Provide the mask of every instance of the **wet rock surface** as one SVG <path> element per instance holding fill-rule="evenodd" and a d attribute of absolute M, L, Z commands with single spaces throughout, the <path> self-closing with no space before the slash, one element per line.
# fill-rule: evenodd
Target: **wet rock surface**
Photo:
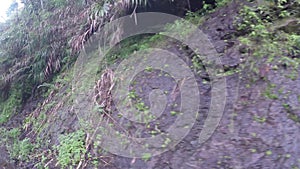
<path fill-rule="evenodd" d="M 132 169 L 149 168 L 161 169 L 212 168 L 293 168 L 300 167 L 299 128 L 299 122 L 295 121 L 300 114 L 298 97 L 300 93 L 299 78 L 295 81 L 286 78 L 284 74 L 289 74 L 288 69 L 281 72 L 271 70 L 264 75 L 267 79 L 262 79 L 257 81 L 249 87 L 247 76 L 248 72 L 237 73 L 226 77 L 227 83 L 227 96 L 226 105 L 222 119 L 218 127 L 210 139 L 202 144 L 198 144 L 198 137 L 202 129 L 210 107 L 211 94 L 209 85 L 203 85 L 201 77 L 197 77 L 202 94 L 201 99 L 199 116 L 197 122 L 187 136 L 174 148 L 158 156 L 153 157 L 147 161 L 140 159 L 132 159 L 115 156 L 115 158 L 107 168 L 125 168 Z M 224 66 L 230 67 L 239 66 L 242 56 L 239 50 L 238 42 L 233 39 L 235 32 L 233 25 L 234 18 L 237 14 L 238 9 L 237 4 L 232 4 L 212 14 L 210 19 L 205 21 L 201 29 L 209 36 L 217 51 L 220 53 Z M 274 91 L 282 90 L 283 96 L 275 100 L 267 99 L 264 95 L 268 83 L 277 86 Z M 175 48 L 175 53 L 181 57 L 190 57 L 179 50 Z M 162 80 L 155 80 L 152 84 L 163 84 Z M 289 105 L 290 113 L 284 108 L 283 104 Z M 172 121 L 166 117 L 165 121 Z M 294 120 L 290 118 L 293 114 Z"/>

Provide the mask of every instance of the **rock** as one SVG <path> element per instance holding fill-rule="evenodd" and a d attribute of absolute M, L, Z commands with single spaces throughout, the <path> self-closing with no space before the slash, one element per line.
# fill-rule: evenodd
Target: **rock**
<path fill-rule="evenodd" d="M 227 46 L 227 42 L 226 44 L 223 40 L 221 40 L 214 43 L 215 48 L 218 53 L 224 53 Z"/>

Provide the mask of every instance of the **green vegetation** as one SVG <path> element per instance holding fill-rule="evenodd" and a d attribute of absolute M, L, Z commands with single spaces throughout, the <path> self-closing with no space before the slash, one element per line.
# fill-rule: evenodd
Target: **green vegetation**
<path fill-rule="evenodd" d="M 273 154 L 271 150 L 269 150 L 264 153 L 268 156 L 269 156 Z"/>
<path fill-rule="evenodd" d="M 296 81 L 299 77 L 299 70 L 300 58 L 298 57 L 300 54 L 300 33 L 299 28 L 300 24 L 299 13 L 300 2 L 293 0 L 289 1 L 283 0 L 277 1 L 260 1 L 264 2 L 257 7 L 255 6 L 244 6 L 236 20 L 236 24 L 238 28 L 240 37 L 239 38 L 241 44 L 245 45 L 247 49 L 243 52 L 246 58 L 247 56 L 249 61 L 240 66 L 244 68 L 243 72 L 248 72 L 248 76 L 252 78 L 252 82 L 262 79 L 267 80 L 266 75 L 271 70 L 277 73 L 283 73 L 288 81 L 289 80 Z M 265 90 L 262 94 L 267 98 L 273 100 L 288 99 L 289 92 L 285 92 L 282 88 L 278 88 L 273 84 L 268 84 Z M 298 116 L 294 113 L 289 104 L 283 103 L 282 105 L 287 114 L 287 117 L 297 123 L 300 121 Z M 254 117 L 255 121 L 262 123 L 266 121 L 266 118 L 262 117 Z"/>
<path fill-rule="evenodd" d="M 57 159 L 62 168 L 66 168 L 68 166 L 74 166 L 80 162 L 83 159 L 86 152 L 85 143 L 85 133 L 82 131 L 80 130 L 73 133 L 70 133 L 66 135 L 61 135 L 59 138 L 60 143 L 57 147 L 56 145 L 56 149 L 58 152 Z"/>
<path fill-rule="evenodd" d="M 261 123 L 265 123 L 266 121 L 266 117 L 263 117 L 255 116 L 253 117 L 255 121 Z"/>
<path fill-rule="evenodd" d="M 20 88 L 16 87 L 15 87 L 10 91 L 8 99 L 3 102 L 0 102 L 0 124 L 6 123 L 12 115 L 16 114 L 18 112 L 21 105 L 22 100 L 22 96 L 21 94 L 22 92 Z"/>
<path fill-rule="evenodd" d="M 1 92 L 0 99 L 0 124 L 5 123 L 11 116 L 17 112 L 21 103 L 25 103 L 30 96 L 37 94 L 37 85 L 41 88 L 49 88 L 49 90 L 55 90 L 55 86 L 52 85 L 53 78 L 63 70 L 72 66 L 82 46 L 89 38 L 107 19 L 112 18 L 120 14 L 117 12 L 112 15 L 108 15 L 108 11 L 113 12 L 111 8 L 115 5 L 115 0 L 103 1 L 97 1 L 93 0 L 88 3 L 81 1 L 50 0 L 46 2 L 33 0 L 23 1 L 24 6 L 21 10 L 12 5 L 10 17 L 8 21 L 0 24 L 0 66 L 0 88 Z M 145 5 L 147 0 L 132 0 L 128 1 L 121 1 L 112 9 L 117 11 L 124 8 L 124 6 L 130 7 L 137 5 Z M 82 17 L 91 19 L 90 20 L 82 19 Z M 83 11 L 83 15 L 77 15 Z"/>
<path fill-rule="evenodd" d="M 2 140 L 1 138 L 0 143 L 2 143 L 2 144 L 8 141 L 13 140 L 17 140 L 20 134 L 20 130 L 18 128 L 14 128 L 10 130 L 6 130 L 5 128 L 0 128 L 0 133 Z"/>
<path fill-rule="evenodd" d="M 13 159 L 23 160 L 27 160 L 29 159 L 28 155 L 33 151 L 34 146 L 33 146 L 28 138 L 24 138 L 26 139 L 19 141 L 15 141 L 12 145 L 8 150 L 9 150 L 10 156 Z"/>
<path fill-rule="evenodd" d="M 179 113 L 178 112 L 172 111 L 169 113 L 173 116 L 175 116 Z"/>
<path fill-rule="evenodd" d="M 288 114 L 288 118 L 292 120 L 296 123 L 300 123 L 300 117 L 298 115 L 291 112 L 286 113 Z"/>
<path fill-rule="evenodd" d="M 56 121 L 55 115 L 73 115 L 72 96 L 68 95 L 74 91 L 71 85 L 74 62 L 83 46 L 103 24 L 126 13 L 127 8 L 133 8 L 137 5 L 145 5 L 148 0 L 133 0 L 127 1 L 105 0 L 74 1 L 56 0 L 43 1 L 31 0 L 25 0 L 23 10 L 11 9 L 9 22 L 0 24 L 0 93 L 0 141 L 7 149 L 11 159 L 20 167 L 25 163 L 34 163 L 34 168 L 49 168 L 49 165 L 58 165 L 62 168 L 80 168 L 82 164 L 92 164 L 98 169 L 100 164 L 110 165 L 103 156 L 104 151 L 100 146 L 100 142 L 92 142 L 90 136 L 81 130 L 59 136 L 58 145 L 43 145 L 52 141 L 45 132 L 52 127 L 51 120 Z M 296 123 L 300 122 L 299 116 L 295 112 L 287 100 L 291 91 L 287 92 L 280 86 L 271 83 L 266 74 L 271 71 L 284 74 L 287 81 L 295 81 L 299 78 L 300 50 L 299 20 L 300 12 L 299 8 L 300 4 L 299 0 L 268 0 L 258 6 L 252 4 L 242 8 L 235 22 L 237 30 L 232 37 L 240 41 L 241 52 L 248 60 L 235 68 L 226 67 L 226 72 L 220 72 L 219 76 L 230 76 L 234 74 L 247 72 L 251 78 L 246 86 L 249 90 L 256 85 L 257 81 L 269 83 L 261 94 L 272 102 L 280 102 L 288 118 Z M 158 47 L 166 49 L 174 46 L 184 52 L 188 47 L 183 44 L 174 45 L 173 40 L 166 37 L 165 32 L 177 32 L 179 37 L 187 37 L 194 30 L 186 28 L 187 22 L 200 25 L 209 18 L 209 14 L 215 12 L 218 8 L 226 6 L 232 0 L 217 0 L 214 5 L 205 2 L 202 10 L 195 12 L 187 12 L 184 20 L 178 20 L 171 24 L 165 26 L 165 31 L 154 35 L 140 35 L 123 40 L 110 51 L 101 65 L 93 63 L 83 74 L 95 69 L 100 73 L 103 69 L 131 56 L 134 52 L 146 50 L 153 47 Z M 138 95 L 135 90 L 129 92 L 128 99 L 133 102 L 133 107 L 137 109 L 136 116 L 145 122 L 146 129 L 145 133 L 155 136 L 162 133 L 159 123 L 153 124 L 149 122 L 155 118 L 150 112 L 149 108 Z M 205 70 L 201 56 L 190 54 L 191 66 L 196 75 L 202 76 Z M 95 112 L 110 120 L 108 124 L 114 127 L 123 127 L 117 125 L 112 117 L 100 106 L 95 106 Z M 252 120 L 261 126 L 267 125 L 273 120 L 267 115 L 254 115 Z M 22 107 L 26 107 L 24 117 L 20 113 L 22 125 L 6 123 L 15 115 L 20 112 Z M 160 148 L 167 148 L 173 141 L 169 138 L 165 138 Z M 148 161 L 152 158 L 152 154 L 144 152 L 141 160 Z M 37 99 L 37 105 L 26 105 L 29 98 Z M 173 119 L 182 113 L 170 110 L 169 115 Z M 146 67 L 145 72 L 149 74 L 153 72 L 154 67 Z M 89 123 L 80 119 L 78 123 L 83 126 L 89 126 Z M 260 149 L 251 149 L 247 147 L 248 153 L 257 153 Z M 250 137 L 259 139 L 260 134 L 252 133 Z M 266 150 L 264 155 L 269 156 L 273 154 L 271 150 Z M 210 84 L 208 79 L 204 77 L 201 83 Z M 240 114 L 234 111 L 233 117 L 238 119 Z M 164 94 L 172 96 L 172 92 L 166 90 Z M 242 106 L 250 104 L 246 98 Z M 291 154 L 287 154 L 283 157 L 292 159 Z M 234 157 L 223 156 L 224 161 Z M 160 76 L 171 76 L 161 72 Z M 181 106 L 174 103 L 174 107 Z M 58 108 L 63 107 L 63 112 Z M 4 128 L 10 126 L 9 130 Z M 118 116 L 122 121 L 122 116 Z M 165 67 L 171 66 L 166 64 Z"/>
<path fill-rule="evenodd" d="M 250 149 L 251 153 L 256 153 L 258 151 L 255 149 Z"/>
<path fill-rule="evenodd" d="M 263 93 L 265 97 L 270 99 L 275 100 L 279 99 L 279 96 L 278 95 L 274 93 L 276 85 L 271 85 L 273 84 L 269 85 L 268 85 L 264 93 Z"/>
<path fill-rule="evenodd" d="M 0 128 L 0 136 L 2 139 L 0 142 L 2 144 L 6 145 L 6 147 L 9 153 L 11 159 L 15 160 L 24 161 L 29 160 L 29 154 L 34 150 L 34 146 L 30 141 L 28 138 L 22 139 L 24 140 L 19 140 L 19 135 L 20 137 L 21 132 L 18 128 L 14 128 L 10 130 L 7 130 L 3 128 Z"/>
<path fill-rule="evenodd" d="M 149 161 L 151 159 L 152 155 L 151 153 L 145 153 L 142 155 L 142 159 L 145 161 Z"/>
<path fill-rule="evenodd" d="M 298 11 L 292 8 L 290 10 L 289 8 L 282 10 L 282 5 L 287 3 L 287 1 L 277 1 L 276 5 L 272 3 L 273 4 L 263 5 L 258 7 L 258 8 L 246 6 L 240 11 L 240 15 L 237 19 L 237 22 L 239 33 L 243 36 L 239 37 L 241 43 L 247 46 L 249 50 L 255 58 L 250 59 L 250 63 L 248 66 L 250 70 L 257 74 L 261 73 L 260 67 L 266 64 L 275 65 L 272 67 L 275 71 L 280 66 L 291 68 L 293 73 L 288 77 L 294 80 L 297 78 L 297 71 L 299 66 L 300 60 L 292 56 L 300 55 L 300 36 L 296 30 L 289 32 L 283 30 L 284 27 L 288 27 L 288 22 L 300 22 L 296 19 L 292 19 L 287 21 L 283 18 L 293 15 L 297 15 Z M 286 13 L 278 18 L 275 13 L 279 11 Z M 299 2 L 295 1 L 292 3 L 296 6 L 299 6 Z M 287 25 L 280 23 L 286 21 Z M 257 58 L 261 58 L 258 61 Z"/>
<path fill-rule="evenodd" d="M 216 0 L 215 4 L 210 4 L 208 3 L 204 0 L 203 3 L 203 7 L 198 13 L 202 14 L 200 15 L 205 15 L 213 12 L 219 8 L 220 8 L 226 5 L 230 2 L 232 2 L 232 0 Z"/>

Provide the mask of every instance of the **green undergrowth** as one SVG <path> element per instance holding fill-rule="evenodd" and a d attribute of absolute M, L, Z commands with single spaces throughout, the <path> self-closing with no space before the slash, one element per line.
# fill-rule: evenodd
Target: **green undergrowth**
<path fill-rule="evenodd" d="M 34 144 L 32 144 L 28 138 L 26 138 L 22 140 L 19 139 L 21 132 L 21 130 L 17 128 L 14 128 L 9 130 L 2 128 L 0 128 L 0 137 L 2 138 L 0 142 L 3 145 L 5 145 L 10 157 L 10 159 L 14 160 L 23 161 L 27 161 L 31 158 L 29 158 L 30 153 L 34 150 Z"/>
<path fill-rule="evenodd" d="M 0 139 L 1 137 L 0 144 L 5 147 L 8 153 L 10 160 L 9 162 L 13 163 L 24 164 L 28 164 L 29 162 L 34 166 L 33 168 L 41 169 L 45 169 L 49 168 L 47 162 L 51 161 L 51 156 L 52 158 L 54 153 L 52 149 L 48 149 L 49 145 L 49 140 L 38 137 L 35 139 L 31 139 L 28 137 L 21 139 L 21 133 L 25 131 L 18 128 L 14 128 L 10 129 L 0 128 Z"/>
<path fill-rule="evenodd" d="M 197 12 L 199 14 L 203 16 L 208 15 L 210 13 L 214 12 L 218 9 L 227 5 L 229 3 L 234 1 L 232 0 L 215 0 L 215 4 L 211 4 L 204 0 L 203 3 L 203 8 Z"/>
<path fill-rule="evenodd" d="M 239 39 L 242 44 L 247 45 L 248 49 L 255 60 L 260 60 L 263 62 L 268 63 L 279 66 L 284 65 L 288 67 L 291 67 L 297 70 L 299 65 L 299 58 L 295 57 L 300 54 L 300 35 L 296 30 L 289 32 L 283 30 L 284 26 L 288 27 L 288 23 L 287 23 L 281 27 L 275 28 L 274 24 L 286 18 L 297 18 L 292 20 L 296 22 L 296 24 L 300 25 L 300 18 L 297 19 L 300 15 L 298 11 L 286 9 L 281 8 L 282 3 L 278 2 L 276 7 L 272 8 L 269 6 L 261 6 L 255 7 L 245 6 L 240 12 L 240 16 L 236 19 L 241 21 L 238 24 L 238 29 L 242 35 Z M 294 2 L 294 8 L 300 9 L 300 5 L 299 2 Z M 276 14 L 283 12 L 288 14 L 282 15 L 277 16 Z M 256 72 L 258 71 L 253 66 L 253 70 Z M 277 67 L 271 67 L 275 69 Z"/>
<path fill-rule="evenodd" d="M 60 87 L 68 85 L 67 89 L 62 94 L 66 93 L 71 92 L 71 81 L 73 74 L 71 73 L 73 73 L 72 69 L 65 69 L 65 70 L 60 73 L 61 74 L 56 74 L 51 82 L 45 82 L 37 86 L 32 83 L 32 82 L 28 80 L 20 82 L 16 84 L 13 83 L 10 88 L 10 89 L 7 93 L 7 98 L 0 97 L 0 125 L 3 124 L 7 123 L 12 116 L 16 114 L 21 110 L 22 106 L 22 105 L 26 103 L 28 99 L 34 95 L 34 97 L 45 98 L 47 98 L 51 92 L 58 92 L 60 88 Z M 36 93 L 33 93 L 33 88 L 35 88 Z"/>
<path fill-rule="evenodd" d="M 287 115 L 287 117 L 297 123 L 299 122 L 299 118 L 290 107 L 290 105 L 284 102 L 290 95 L 291 91 L 286 91 L 277 84 L 273 84 L 272 80 L 267 76 L 271 72 L 280 74 L 290 82 L 296 81 L 299 77 L 300 53 L 300 1 L 294 0 L 284 0 L 274 1 L 270 0 L 268 1 L 261 1 L 260 5 L 254 4 L 249 6 L 245 6 L 240 10 L 240 14 L 236 19 L 236 25 L 238 29 L 238 38 L 241 44 L 240 51 L 243 54 L 247 61 L 240 65 L 243 74 L 242 76 L 247 78 L 250 82 L 249 86 L 254 85 L 259 81 L 262 80 L 266 82 L 266 86 L 263 92 L 261 93 L 264 98 L 271 100 L 275 100 L 283 102 L 283 108 Z M 260 123 L 266 122 L 267 117 L 254 116 L 253 119 Z"/>
<path fill-rule="evenodd" d="M 1 101 L 0 104 L 0 124 L 6 123 L 11 117 L 12 115 L 16 114 L 20 110 L 22 101 L 22 88 L 18 85 L 16 86 L 14 86 L 9 93 L 9 97 L 4 101 Z"/>
<path fill-rule="evenodd" d="M 300 54 L 300 33 L 299 29 L 300 23 L 300 2 L 292 0 L 288 1 L 283 0 L 281 1 L 260 1 L 265 3 L 261 3 L 262 5 L 245 6 L 240 10 L 240 14 L 236 19 L 236 23 L 239 33 L 239 40 L 242 44 L 240 49 L 247 61 L 240 66 L 246 74 L 252 83 L 262 79 L 266 80 L 268 72 L 273 71 L 278 73 L 282 73 L 285 71 L 289 71 L 285 77 L 294 81 L 298 78 L 299 74 Z M 268 99 L 278 99 L 279 97 L 268 86 L 264 94 Z"/>
<path fill-rule="evenodd" d="M 63 168 L 77 168 L 74 166 L 78 165 L 79 162 L 85 158 L 84 156 L 86 152 L 85 143 L 85 133 L 80 130 L 75 132 L 64 135 L 61 135 L 59 138 L 60 143 L 54 148 L 58 151 L 57 158 L 58 164 Z"/>

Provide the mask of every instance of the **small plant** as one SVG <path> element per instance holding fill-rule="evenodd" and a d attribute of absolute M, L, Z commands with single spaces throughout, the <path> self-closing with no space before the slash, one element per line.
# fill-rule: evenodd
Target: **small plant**
<path fill-rule="evenodd" d="M 145 69 L 146 72 L 152 72 L 153 70 L 153 68 L 151 66 L 147 66 Z"/>
<path fill-rule="evenodd" d="M 85 142 L 85 133 L 82 131 L 80 130 L 66 135 L 62 135 L 59 137 L 60 143 L 59 145 L 55 147 L 58 152 L 58 154 L 57 159 L 62 168 L 66 168 L 68 166 L 73 166 L 80 162 L 80 160 L 84 157 L 82 156 L 86 153 Z"/>
<path fill-rule="evenodd" d="M 33 145 L 28 138 L 25 139 L 21 141 L 17 140 L 15 140 L 11 147 L 8 147 L 8 150 L 11 158 L 13 159 L 24 160 L 22 161 L 27 160 L 29 159 L 28 155 L 33 151 L 34 147 Z"/>
<path fill-rule="evenodd" d="M 253 27 L 256 25 L 261 25 L 262 23 L 262 21 L 259 16 L 257 12 L 252 8 L 248 6 L 244 6 L 244 8 L 240 11 L 240 15 L 239 18 L 242 18 L 242 23 L 241 21 L 238 25 L 238 30 L 246 32 L 251 32 Z"/>
<path fill-rule="evenodd" d="M 0 128 L 0 135 L 1 139 L 0 142 L 1 144 L 5 144 L 10 141 L 14 141 L 17 140 L 20 134 L 20 129 L 16 128 L 14 128 L 10 130 L 8 130 L 4 128 Z"/>
<path fill-rule="evenodd" d="M 216 0 L 216 8 L 220 8 L 225 6 L 230 2 L 232 1 L 230 0 Z"/>
<path fill-rule="evenodd" d="M 172 142 L 170 138 L 166 138 L 164 141 L 164 142 L 161 147 L 164 148 L 165 148 Z"/>
<path fill-rule="evenodd" d="M 137 99 L 138 96 L 134 90 L 133 90 L 129 92 L 128 97 L 128 98 L 133 99 Z"/>
<path fill-rule="evenodd" d="M 285 103 L 282 105 L 286 111 L 290 112 L 291 110 L 291 108 L 289 104 L 287 103 Z"/>
<path fill-rule="evenodd" d="M 256 153 L 258 151 L 255 149 L 250 149 L 251 154 L 252 153 Z"/>
<path fill-rule="evenodd" d="M 266 122 L 266 118 L 264 117 L 254 116 L 254 120 L 257 122 L 261 123 L 265 123 Z"/>
<path fill-rule="evenodd" d="M 291 154 L 287 154 L 286 153 L 285 158 L 290 158 L 291 156 Z"/>
<path fill-rule="evenodd" d="M 272 151 L 270 150 L 269 150 L 264 153 L 268 156 L 272 155 Z"/>
<path fill-rule="evenodd" d="M 149 161 L 151 159 L 152 155 L 151 153 L 145 153 L 142 155 L 142 159 L 145 161 Z"/>
<path fill-rule="evenodd" d="M 194 66 L 192 66 L 195 72 L 197 73 L 201 73 L 201 69 L 203 69 L 203 63 L 201 61 L 200 57 L 196 55 L 196 57 L 195 55 L 192 59 L 192 65 Z"/>
<path fill-rule="evenodd" d="M 140 111 L 145 112 L 143 111 L 148 111 L 149 109 L 145 104 L 144 102 L 138 102 L 135 107 Z"/>
<path fill-rule="evenodd" d="M 294 121 L 294 122 L 299 123 L 300 121 L 300 120 L 299 116 L 293 113 L 288 113 L 288 118 Z"/>
<path fill-rule="evenodd" d="M 275 86 L 271 84 L 270 86 L 269 84 L 264 93 L 264 95 L 265 97 L 270 99 L 275 100 L 279 99 L 279 96 L 274 93 L 273 92 L 273 91 L 276 86 Z"/>
<path fill-rule="evenodd" d="M 200 11 L 196 12 L 192 12 L 188 11 L 186 15 L 185 19 L 192 23 L 192 24 L 199 25 L 203 22 L 204 18 L 202 16 Z"/>
<path fill-rule="evenodd" d="M 172 111 L 169 113 L 173 116 L 176 116 L 178 113 L 174 111 Z"/>

